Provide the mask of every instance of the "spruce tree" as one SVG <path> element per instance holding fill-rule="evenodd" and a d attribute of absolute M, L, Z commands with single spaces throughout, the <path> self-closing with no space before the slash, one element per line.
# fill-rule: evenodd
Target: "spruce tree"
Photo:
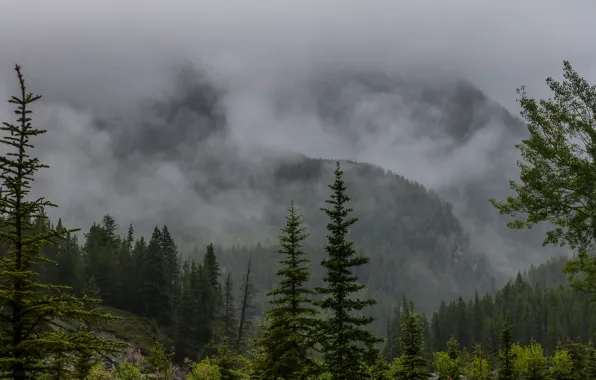
<path fill-rule="evenodd" d="M 279 262 L 281 266 L 275 274 L 281 278 L 276 288 L 267 294 L 273 298 L 269 300 L 270 307 L 265 311 L 266 317 L 264 333 L 257 343 L 262 350 L 264 360 L 261 378 L 275 380 L 281 378 L 289 380 L 306 378 L 315 367 L 311 354 L 311 338 L 315 332 L 316 319 L 312 318 L 316 315 L 316 310 L 311 306 L 312 302 L 311 297 L 315 292 L 305 286 L 310 277 L 309 261 L 302 247 L 309 235 L 303 225 L 302 218 L 291 201 L 286 219 L 286 223 L 279 236 L 279 248 L 278 253 L 283 256 Z"/>
<path fill-rule="evenodd" d="M 15 69 L 20 87 L 20 94 L 11 98 L 8 103 L 16 104 L 17 124 L 4 122 L 1 130 L 7 133 L 0 140 L 9 150 L 0 157 L 0 178 L 2 182 L 0 197 L 0 212 L 3 216 L 0 237 L 0 243 L 8 249 L 0 259 L 0 317 L 2 321 L 0 337 L 0 376 L 20 380 L 40 377 L 44 374 L 55 376 L 63 375 L 64 368 L 71 368 L 66 361 L 76 359 L 78 352 L 90 352 L 96 356 L 117 352 L 123 346 L 113 341 L 107 340 L 87 331 L 70 332 L 66 327 L 93 321 L 111 319 L 109 315 L 101 313 L 96 307 L 87 307 L 93 302 L 88 297 L 78 298 L 69 294 L 69 287 L 39 282 L 39 275 L 33 270 L 51 263 L 41 253 L 44 246 L 54 244 L 74 231 L 63 228 L 40 232 L 33 230 L 37 221 L 46 219 L 45 208 L 56 206 L 44 198 L 32 199 L 30 195 L 36 171 L 48 167 L 30 154 L 34 147 L 30 139 L 46 132 L 32 126 L 30 104 L 41 97 L 27 92 L 21 68 L 17 65 Z M 55 364 L 56 360 L 62 362 L 59 369 Z"/>
<path fill-rule="evenodd" d="M 325 286 L 318 289 L 318 293 L 323 296 L 322 300 L 316 302 L 323 310 L 330 313 L 329 317 L 320 324 L 319 338 L 327 371 L 333 374 L 334 378 L 355 380 L 366 378 L 366 365 L 371 365 L 377 357 L 375 344 L 382 342 L 365 328 L 373 321 L 374 318 L 354 315 L 366 307 L 376 304 L 374 299 L 358 299 L 356 295 L 366 287 L 359 283 L 357 276 L 353 273 L 353 269 L 368 263 L 368 257 L 357 256 L 352 242 L 346 238 L 350 226 L 357 222 L 357 218 L 348 216 L 353 210 L 346 205 L 350 200 L 347 194 L 342 171 L 338 162 L 335 171 L 335 181 L 329 187 L 331 191 L 330 199 L 326 200 L 330 207 L 322 209 L 331 220 L 326 229 L 328 230 L 326 250 L 327 256 L 321 263 L 326 272 L 323 279 Z"/>
<path fill-rule="evenodd" d="M 164 261 L 167 293 L 168 293 L 172 307 L 175 305 L 178 299 L 180 290 L 180 262 L 178 250 L 173 238 L 172 238 L 166 225 L 164 225 L 161 232 L 160 239 L 161 249 L 164 256 Z"/>
<path fill-rule="evenodd" d="M 402 335 L 400 339 L 402 347 L 403 353 L 401 357 L 401 362 L 404 368 L 398 374 L 398 378 L 406 380 L 417 380 L 428 379 L 430 376 L 428 369 L 428 363 L 425 357 L 426 353 L 425 349 L 424 332 L 424 325 L 421 316 L 414 311 L 414 302 L 410 300 L 409 308 L 405 310 L 402 316 Z"/>
<path fill-rule="evenodd" d="M 154 318 L 159 324 L 167 326 L 171 324 L 171 300 L 168 285 L 167 266 L 161 246 L 161 233 L 159 229 L 155 227 L 150 241 L 145 253 L 144 262 L 142 297 L 144 302 L 144 316 Z"/>
<path fill-rule="evenodd" d="M 120 245 L 118 253 L 118 270 L 120 274 L 118 303 L 116 306 L 121 309 L 130 311 L 134 311 L 132 307 L 138 290 L 135 287 L 134 277 L 130 275 L 135 271 L 132 255 L 132 246 L 134 239 L 134 230 L 131 224 L 127 233 L 127 237 L 123 239 L 120 239 Z"/>
<path fill-rule="evenodd" d="M 205 277 L 206 285 L 203 296 L 204 308 L 206 314 L 209 322 L 209 333 L 211 341 L 215 341 L 217 322 L 217 318 L 220 311 L 222 298 L 221 289 L 219 282 L 220 271 L 219 270 L 219 264 L 216 257 L 213 244 L 209 244 L 203 260 L 203 268 Z"/>
<path fill-rule="evenodd" d="M 187 357 L 194 359 L 198 357 L 199 350 L 198 339 L 198 333 L 199 327 L 196 320 L 199 319 L 200 307 L 200 300 L 197 291 L 199 279 L 198 269 L 194 261 L 190 263 L 185 262 L 183 267 L 182 286 L 182 295 L 180 300 L 180 304 L 177 308 L 175 345 L 176 343 L 176 354 L 179 359 Z"/>
<path fill-rule="evenodd" d="M 498 380 L 515 380 L 514 371 L 514 365 L 515 355 L 512 349 L 514 343 L 513 340 L 512 328 L 509 316 L 507 316 L 501 332 L 501 337 L 499 344 L 499 353 L 500 363 L 498 371 Z"/>
<path fill-rule="evenodd" d="M 144 237 L 141 236 L 140 239 L 136 240 L 132 253 L 132 258 L 133 270 L 131 274 L 131 281 L 136 291 L 137 296 L 133 301 L 130 306 L 133 312 L 139 315 L 143 315 L 145 310 L 144 299 L 143 299 L 146 264 L 145 261 L 147 246 Z"/>

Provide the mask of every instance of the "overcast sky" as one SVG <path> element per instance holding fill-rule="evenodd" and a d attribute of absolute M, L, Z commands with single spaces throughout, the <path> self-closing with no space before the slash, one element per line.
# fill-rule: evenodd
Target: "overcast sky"
<path fill-rule="evenodd" d="M 103 210 L 124 215 L 133 209 L 144 210 L 143 218 L 158 215 L 160 210 L 148 211 L 147 207 L 183 185 L 184 177 L 173 163 L 148 163 L 136 173 L 137 181 L 153 191 L 132 202 L 130 194 L 116 194 L 113 172 L 119 164 L 109 158 L 113 136 L 91 128 L 93 117 L 111 107 L 135 104 L 140 98 L 162 93 L 172 82 L 172 66 L 187 62 L 205 70 L 213 80 L 231 91 L 227 101 L 229 121 L 242 140 L 255 133 L 279 148 L 292 147 L 312 155 L 349 156 L 350 147 L 335 146 L 328 136 L 319 133 L 317 122 L 310 126 L 303 117 L 300 121 L 310 140 L 299 141 L 298 135 L 275 127 L 289 121 L 276 119 L 266 104 L 280 83 L 291 86 L 300 83 L 320 67 L 344 69 L 372 68 L 404 77 L 460 77 L 468 79 L 517 114 L 515 89 L 526 84 L 530 95 L 540 97 L 549 95 L 544 83 L 548 76 L 561 77 L 563 60 L 568 60 L 587 79 L 596 81 L 595 1 L 513 0 L 483 1 L 475 0 L 427 1 L 371 0 L 232 1 L 130 0 L 3 0 L 0 4 L 0 95 L 4 99 L 15 88 L 14 63 L 23 65 L 31 90 L 44 94 L 44 105 L 39 108 L 41 122 L 53 123 L 70 134 L 56 134 L 44 142 L 42 149 L 52 168 L 52 179 L 44 189 L 73 216 L 87 222 L 90 214 Z M 442 166 L 433 172 L 430 165 L 416 166 L 398 159 L 390 168 L 433 186 L 431 180 L 447 173 L 452 177 L 457 170 Z M 474 161 L 484 170 L 477 152 L 486 148 L 482 145 L 454 160 L 460 163 Z M 387 161 L 374 155 L 375 150 L 358 157 L 383 165 Z M 2 121 L 11 117 L 5 104 L 0 110 Z M 191 196 L 186 189 L 178 192 L 180 198 Z M 88 213 L 81 211 L 82 204 L 93 210 Z M 484 144 L 489 144 L 493 135 L 486 135 Z M 164 203 L 163 208 L 176 206 Z"/>
<path fill-rule="evenodd" d="M 445 1 L 356 1 L 352 0 L 302 1 L 203 1 L 109 0 L 95 1 L 53 0 L 3 0 L 0 16 L 1 72 L 10 74 L 10 67 L 15 61 L 25 65 L 32 78 L 42 77 L 44 84 L 88 92 L 91 85 L 98 96 L 142 92 L 164 80 L 158 71 L 175 59 L 185 58 L 207 64 L 216 74 L 233 81 L 250 81 L 299 74 L 324 63 L 340 63 L 344 65 L 376 65 L 390 69 L 413 69 L 426 72 L 440 70 L 467 76 L 499 101 L 511 107 L 515 88 L 524 83 L 538 92 L 546 76 L 560 74 L 562 60 L 568 59 L 588 78 L 596 76 L 596 41 L 593 37 L 596 3 L 589 0 L 565 2 L 553 0 Z"/>

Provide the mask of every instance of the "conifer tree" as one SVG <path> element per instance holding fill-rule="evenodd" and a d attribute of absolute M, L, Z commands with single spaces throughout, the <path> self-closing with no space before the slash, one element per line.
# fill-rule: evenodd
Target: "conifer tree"
<path fill-rule="evenodd" d="M 164 256 L 164 270 L 166 278 L 166 283 L 167 291 L 173 307 L 175 305 L 180 291 L 180 262 L 178 250 L 173 238 L 172 238 L 166 225 L 164 225 L 161 232 L 160 239 L 161 249 Z"/>
<path fill-rule="evenodd" d="M 424 327 L 422 319 L 420 315 L 415 313 L 414 308 L 414 302 L 410 301 L 409 307 L 402 315 L 402 335 L 400 339 L 403 352 L 401 359 L 403 369 L 398 374 L 400 379 L 409 380 L 417 380 L 428 379 L 430 376 L 428 369 L 428 364 L 425 355 Z"/>
<path fill-rule="evenodd" d="M 58 254 L 55 260 L 56 262 L 56 280 L 62 285 L 70 286 L 75 292 L 80 292 L 82 284 L 81 279 L 82 275 L 81 254 L 76 234 L 66 233 L 64 238 L 57 241 L 57 248 Z M 60 218 L 55 229 L 59 230 L 64 228 Z"/>
<path fill-rule="evenodd" d="M 401 320 L 402 312 L 400 308 L 396 307 L 393 312 L 393 318 L 389 321 L 388 325 L 388 329 L 384 354 L 387 359 L 391 360 L 402 355 L 401 345 L 399 343 L 399 339 L 401 335 L 401 328 L 402 322 Z"/>
<path fill-rule="evenodd" d="M 161 246 L 161 233 L 159 229 L 155 227 L 150 241 L 145 253 L 144 263 L 143 286 L 144 315 L 151 318 L 155 318 L 156 322 L 162 325 L 170 325 L 171 321 L 171 301 L 167 283 L 167 268 L 164 255 Z"/>
<path fill-rule="evenodd" d="M 315 332 L 316 320 L 312 317 L 316 316 L 316 310 L 311 306 L 312 302 L 311 297 L 315 292 L 305 286 L 311 276 L 306 252 L 302 249 L 303 243 L 309 236 L 305 229 L 300 215 L 291 201 L 286 219 L 286 223 L 279 236 L 279 242 L 280 248 L 278 252 L 282 257 L 279 262 L 281 266 L 276 273 L 280 278 L 276 289 L 268 292 L 270 306 L 266 311 L 265 329 L 262 338 L 256 343 L 261 347 L 265 363 L 263 363 L 264 371 L 260 378 L 275 380 L 279 378 L 288 379 L 305 379 L 315 367 L 314 362 L 310 355 L 312 347 L 311 338 Z"/>
<path fill-rule="evenodd" d="M 326 229 L 328 230 L 326 250 L 327 256 L 321 264 L 327 272 L 323 279 L 325 286 L 318 289 L 318 293 L 322 295 L 323 299 L 315 303 L 331 315 L 321 323 L 319 334 L 324 359 L 327 369 L 335 378 L 355 380 L 368 377 L 363 368 L 373 363 L 377 356 L 375 344 L 382 342 L 365 328 L 373 321 L 374 318 L 354 315 L 366 307 L 376 304 L 374 299 L 358 299 L 356 294 L 366 287 L 360 283 L 352 270 L 365 264 L 370 260 L 364 256 L 357 256 L 352 243 L 346 237 L 349 227 L 357 222 L 357 218 L 349 216 L 352 209 L 346 206 L 350 199 L 347 194 L 342 171 L 338 162 L 335 171 L 335 181 L 329 187 L 331 191 L 330 199 L 326 200 L 330 207 L 322 209 L 331 220 Z"/>
<path fill-rule="evenodd" d="M 143 296 L 145 276 L 145 271 L 146 267 L 145 263 L 145 259 L 147 247 L 144 237 L 141 236 L 140 239 L 136 240 L 132 253 L 132 261 L 134 269 L 131 274 L 131 279 L 137 295 L 131 304 L 131 310 L 138 315 L 143 315 L 145 308 Z"/>
<path fill-rule="evenodd" d="M 16 104 L 18 119 L 16 124 L 4 122 L 1 130 L 7 133 L 0 140 L 9 150 L 0 157 L 0 177 L 2 181 L 0 197 L 0 213 L 3 217 L 0 235 L 0 242 L 8 249 L 0 259 L 0 317 L 3 321 L 0 337 L 0 373 L 3 377 L 18 380 L 37 378 L 44 374 L 58 376 L 66 365 L 65 358 L 74 357 L 77 352 L 89 351 L 97 355 L 113 353 L 121 349 L 121 345 L 85 331 L 68 332 L 65 323 L 87 322 L 112 318 L 96 309 L 87 307 L 92 301 L 88 298 L 78 298 L 67 293 L 70 289 L 66 287 L 39 282 L 39 275 L 32 269 L 49 264 L 49 260 L 42 256 L 41 252 L 44 245 L 54 244 L 74 230 L 62 228 L 39 232 L 34 230 L 36 221 L 46 219 L 45 208 L 56 206 L 44 198 L 32 199 L 30 195 L 35 173 L 40 169 L 48 167 L 30 154 L 34 147 L 30 139 L 46 132 L 32 126 L 30 104 L 41 97 L 27 92 L 21 68 L 17 65 L 15 69 L 20 84 L 20 94 L 11 98 L 8 103 Z M 58 360 L 65 364 L 59 370 L 54 363 Z"/>
<path fill-rule="evenodd" d="M 514 344 L 513 339 L 511 322 L 509 316 L 507 316 L 501 332 L 501 338 L 499 344 L 499 352 L 500 364 L 498 372 L 498 380 L 515 380 L 514 371 L 514 365 L 515 355 L 512 349 Z"/>
<path fill-rule="evenodd" d="M 134 230 L 132 225 L 130 225 L 125 239 L 120 239 L 120 243 L 118 259 L 118 272 L 120 273 L 119 284 L 119 294 L 117 307 L 124 310 L 134 311 L 132 307 L 138 291 L 135 286 L 134 277 L 130 275 L 135 271 L 132 254 L 134 238 Z"/>
<path fill-rule="evenodd" d="M 187 357 L 194 358 L 198 355 L 199 350 L 198 341 L 198 328 L 197 321 L 200 310 L 199 298 L 196 290 L 198 286 L 198 269 L 194 261 L 190 263 L 185 262 L 183 267 L 182 286 L 182 295 L 180 300 L 180 304 L 177 308 L 176 327 L 176 354 L 179 358 L 183 358 Z"/>
<path fill-rule="evenodd" d="M 206 284 L 203 297 L 204 301 L 204 310 L 208 319 L 209 325 L 209 333 L 211 341 L 215 341 L 217 318 L 220 311 L 222 298 L 221 289 L 219 282 L 220 271 L 219 270 L 219 264 L 216 257 L 213 244 L 209 244 L 203 260 L 203 267 Z"/>

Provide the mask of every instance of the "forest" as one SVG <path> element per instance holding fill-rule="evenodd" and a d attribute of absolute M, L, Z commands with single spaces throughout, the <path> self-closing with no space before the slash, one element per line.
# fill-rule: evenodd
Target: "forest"
<path fill-rule="evenodd" d="M 373 166 L 341 161 L 305 160 L 276 173 L 276 181 L 309 183 L 309 177 L 328 169 L 332 177 L 320 207 L 299 193 L 289 200 L 276 242 L 226 245 L 217 241 L 182 253 L 166 224 L 158 221 L 150 237 L 138 236 L 131 224 L 125 237 L 118 234 L 119 223 L 108 213 L 86 231 L 68 228 L 61 220 L 53 221 L 46 215 L 52 200 L 31 197 L 36 172 L 48 167 L 35 156 L 34 138 L 48 132 L 34 127 L 32 104 L 41 97 L 28 92 L 21 66 L 14 67 L 20 91 L 8 101 L 15 107 L 16 122 L 3 121 L 1 143 L 7 147 L 0 156 L 1 193 L 0 264 L 0 377 L 10 379 L 213 379 L 348 379 L 528 379 L 596 379 L 596 346 L 591 342 L 596 329 L 593 217 L 594 150 L 593 113 L 596 108 L 596 87 L 590 85 L 565 62 L 564 82 L 546 80 L 556 98 L 538 101 L 527 97 L 522 87 L 519 102 L 531 136 L 518 145 L 522 155 L 520 182 L 510 183 L 517 196 L 489 202 L 503 214 L 512 217 L 509 228 L 526 229 L 548 220 L 554 228 L 546 234 L 544 244 L 567 245 L 578 252 L 574 257 L 556 257 L 520 273 L 498 290 L 480 258 L 466 251 L 466 237 L 448 205 L 422 186 Z M 351 194 L 365 200 L 367 187 L 353 184 L 370 175 L 385 177 L 392 193 L 399 192 L 391 207 L 409 218 L 376 220 L 369 214 L 360 215 Z M 447 269 L 467 291 L 453 298 L 448 290 L 433 307 L 420 288 L 434 280 L 433 289 L 441 288 L 443 279 L 413 274 L 399 267 L 419 256 L 433 263 L 435 274 Z M 321 214 L 316 223 L 305 223 L 305 215 Z M 388 207 L 377 197 L 371 208 Z M 396 237 L 379 243 L 394 228 Z M 428 210 L 411 209 L 413 203 Z M 579 135 L 585 145 L 574 142 Z"/>

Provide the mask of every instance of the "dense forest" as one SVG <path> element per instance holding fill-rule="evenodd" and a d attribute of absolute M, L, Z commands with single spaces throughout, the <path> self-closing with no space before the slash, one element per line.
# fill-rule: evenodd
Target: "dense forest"
<path fill-rule="evenodd" d="M 502 213 L 513 217 L 510 228 L 528 228 L 547 219 L 556 227 L 547 233 L 545 243 L 571 246 L 579 251 L 577 256 L 556 258 L 519 274 L 498 290 L 481 257 L 468 251 L 465 232 L 451 212 L 451 206 L 420 185 L 367 164 L 307 159 L 278 168 L 275 181 L 317 185 L 327 169 L 331 174 L 326 196 L 317 203 L 300 190 L 288 201 L 284 223 L 279 226 L 277 241 L 247 245 L 207 244 L 182 253 L 165 222 L 156 224 L 150 237 L 138 236 L 131 224 L 125 237 L 118 234 L 118 222 L 108 214 L 82 234 L 48 218 L 49 200 L 29 196 L 37 171 L 47 167 L 34 156 L 33 138 L 47 132 L 33 127 L 30 105 L 41 97 L 28 93 L 20 66 L 15 67 L 21 94 L 8 100 L 16 106 L 17 123 L 4 122 L 2 143 L 9 149 L 0 159 L 1 196 L 0 325 L 0 376 L 12 379 L 281 379 L 502 379 L 596 379 L 596 349 L 591 340 L 596 329 L 592 246 L 590 192 L 584 185 L 591 177 L 591 161 L 575 153 L 578 148 L 565 138 L 565 133 L 589 136 L 594 121 L 564 105 L 571 103 L 577 110 L 596 97 L 596 92 L 565 62 L 565 82 L 547 81 L 557 98 L 539 104 L 520 91 L 522 109 L 531 137 L 520 146 L 527 163 L 520 163 L 522 184 L 510 184 L 518 196 L 491 202 Z M 441 288 L 443 301 L 431 306 L 424 295 Z M 382 191 L 365 185 L 370 177 L 386 179 Z M 377 212 L 390 206 L 399 216 Z M 573 197 L 559 190 L 577 186 Z M 566 125 L 556 129 L 550 119 Z"/>

